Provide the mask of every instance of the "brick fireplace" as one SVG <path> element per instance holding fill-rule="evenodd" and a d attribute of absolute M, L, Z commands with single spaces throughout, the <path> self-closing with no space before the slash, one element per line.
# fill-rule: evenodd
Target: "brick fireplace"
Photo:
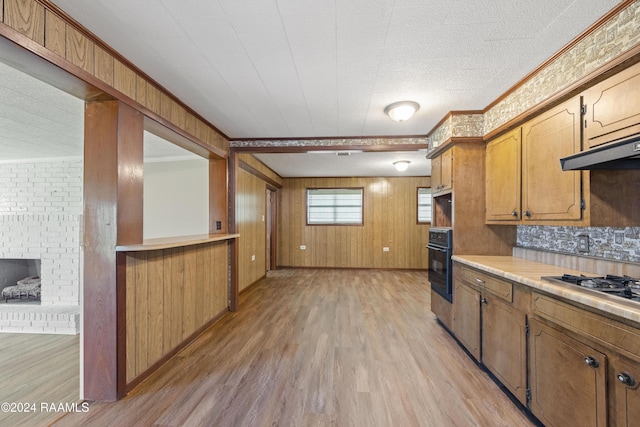
<path fill-rule="evenodd" d="M 79 332 L 79 319 L 80 315 L 79 296 L 81 272 L 82 212 L 82 159 L 70 159 L 25 163 L 0 163 L 0 259 L 40 259 L 41 299 L 40 305 L 26 304 L 0 304 L 0 332 L 45 333 L 74 334 Z"/>

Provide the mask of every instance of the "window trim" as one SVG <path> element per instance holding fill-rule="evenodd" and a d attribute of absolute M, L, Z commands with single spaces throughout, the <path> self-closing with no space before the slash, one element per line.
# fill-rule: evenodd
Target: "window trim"
<path fill-rule="evenodd" d="M 428 225 L 432 224 L 433 220 L 433 192 L 429 193 L 431 194 L 431 220 L 429 221 L 420 221 L 419 214 L 420 207 L 419 200 L 419 193 L 421 189 L 427 189 L 432 190 L 432 186 L 419 186 L 416 190 L 416 223 L 420 225 Z"/>
<path fill-rule="evenodd" d="M 305 190 L 305 220 L 306 226 L 364 226 L 365 220 L 365 194 L 364 187 L 307 187 Z M 361 222 L 359 223 L 309 223 L 309 190 L 360 190 L 362 198 L 362 207 Z"/>

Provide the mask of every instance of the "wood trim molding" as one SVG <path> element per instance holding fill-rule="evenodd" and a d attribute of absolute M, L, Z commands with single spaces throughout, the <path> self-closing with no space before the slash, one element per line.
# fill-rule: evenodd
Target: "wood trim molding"
<path fill-rule="evenodd" d="M 127 299 L 126 284 L 126 253 L 120 252 L 116 254 L 116 301 L 117 311 L 116 316 L 117 342 L 116 346 L 117 350 L 117 400 L 126 395 L 127 391 L 126 382 L 127 343 L 126 334 Z"/>
<path fill-rule="evenodd" d="M 269 185 L 278 189 L 282 188 L 282 185 L 252 166 L 241 160 L 239 160 L 239 168 L 251 174 L 264 181 Z"/>
<path fill-rule="evenodd" d="M 245 287 L 238 293 L 241 295 L 245 293 L 257 285 L 262 281 L 266 279 L 266 274 L 261 277 Z"/>
<path fill-rule="evenodd" d="M 484 142 L 483 137 L 450 137 L 432 151 L 428 156 L 431 159 L 437 157 L 444 152 L 456 144 L 464 143 L 471 144 L 483 144 Z"/>
<path fill-rule="evenodd" d="M 124 392 L 123 396 L 130 391 L 180 351 L 193 341 L 215 323 L 228 313 L 228 310 L 223 310 L 206 323 L 160 359 L 123 387 L 124 388 Z M 123 375 L 126 377 L 126 371 Z"/>

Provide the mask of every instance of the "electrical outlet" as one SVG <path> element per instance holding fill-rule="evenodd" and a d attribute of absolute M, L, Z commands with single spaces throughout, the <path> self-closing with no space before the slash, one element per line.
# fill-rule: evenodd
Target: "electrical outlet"
<path fill-rule="evenodd" d="M 383 252 L 389 252 L 389 247 L 383 247 Z"/>
<path fill-rule="evenodd" d="M 300 250 L 306 250 L 306 245 L 300 245 Z"/>
<path fill-rule="evenodd" d="M 251 258 L 252 261 L 255 261 L 255 255 L 252 255 Z"/>
<path fill-rule="evenodd" d="M 585 235 L 579 235 L 581 236 L 577 236 L 577 248 L 578 252 L 587 253 L 589 252 L 589 237 Z"/>

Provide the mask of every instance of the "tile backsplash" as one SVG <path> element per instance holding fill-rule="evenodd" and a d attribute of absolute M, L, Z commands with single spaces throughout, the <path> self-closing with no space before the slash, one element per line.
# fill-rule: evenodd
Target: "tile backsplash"
<path fill-rule="evenodd" d="M 517 226 L 517 246 L 519 247 L 600 258 L 610 260 L 640 263 L 640 227 L 628 227 L 624 228 L 610 227 L 584 227 L 562 226 L 523 226 Z M 588 252 L 579 252 L 578 247 L 578 236 L 587 236 L 589 241 Z"/>

